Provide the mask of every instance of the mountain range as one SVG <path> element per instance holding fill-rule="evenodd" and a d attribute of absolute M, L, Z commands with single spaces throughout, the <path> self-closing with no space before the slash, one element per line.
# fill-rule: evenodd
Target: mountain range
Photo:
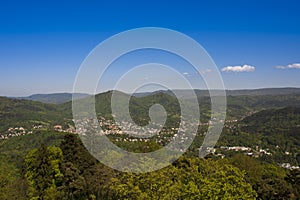
<path fill-rule="evenodd" d="M 227 146 L 231 145 L 244 146 L 260 146 L 267 149 L 268 148 L 279 152 L 278 156 L 273 156 L 274 161 L 279 162 L 295 162 L 300 159 L 300 155 L 294 152 L 299 152 L 300 100 L 300 89 L 294 88 L 283 88 L 279 89 L 268 89 L 237 91 L 227 91 L 227 120 L 220 139 L 220 145 Z M 0 136 L 6 137 L 12 132 L 20 132 L 20 128 L 24 129 L 29 132 L 54 130 L 54 125 L 59 125 L 65 130 L 75 125 L 73 123 L 71 93 L 65 94 L 52 94 L 44 95 L 40 101 L 33 100 L 14 98 L 0 97 Z M 117 92 L 119 94 L 118 105 L 121 110 L 124 104 L 124 100 L 130 97 L 129 106 L 130 115 L 134 122 L 142 126 L 148 124 L 149 120 L 149 108 L 155 104 L 159 104 L 163 106 L 167 112 L 167 119 L 165 125 L 168 128 L 177 127 L 180 120 L 180 108 L 177 98 L 172 94 L 167 91 L 158 91 L 153 93 L 141 94 L 130 96 L 127 93 Z M 95 95 L 95 108 L 98 117 L 103 117 L 107 120 L 113 119 L 111 108 L 111 98 L 114 91 L 109 91 Z M 195 91 L 198 99 L 201 116 L 200 120 L 205 124 L 210 120 L 210 97 L 206 95 L 203 91 Z M 298 157 L 290 156 L 286 157 L 284 152 L 291 152 Z M 199 128 L 200 134 L 204 134 L 206 130 L 203 126 Z M 188 95 L 180 97 L 185 101 L 189 102 Z M 77 101 L 84 101 L 86 95 L 82 94 L 81 98 Z M 187 94 L 192 91 L 182 90 L 182 94 Z M 50 101 L 50 103 L 39 102 L 42 101 Z M 195 149 L 200 147 L 197 144 Z M 54 102 L 64 102 L 59 104 Z M 276 149 L 278 145 L 281 149 Z M 37 129 L 34 127 L 42 127 Z"/>
<path fill-rule="evenodd" d="M 255 89 L 233 90 L 225 90 L 227 96 L 253 96 L 276 95 L 285 95 L 300 94 L 300 88 L 264 88 L 260 89 Z M 53 93 L 49 94 L 34 94 L 29 96 L 21 97 L 12 97 L 12 98 L 29 100 L 42 102 L 45 103 L 61 104 L 72 100 L 73 93 Z M 152 92 L 148 92 L 134 93 L 133 96 L 138 97 L 144 97 L 155 94 L 159 93 L 163 93 L 171 95 L 177 94 L 179 98 L 187 99 L 191 98 L 191 90 L 183 90 L 185 89 L 179 90 L 161 90 Z M 195 89 L 194 92 L 199 97 L 209 97 L 209 90 L 205 90 Z M 89 94 L 81 93 L 77 93 L 74 95 L 75 99 L 80 99 L 89 96 Z M 222 94 L 221 91 L 216 90 L 212 90 L 215 95 Z"/>
<path fill-rule="evenodd" d="M 57 93 L 55 94 L 33 95 L 24 98 L 14 98 L 0 97 L 0 132 L 12 126 L 22 125 L 28 127 L 34 123 L 42 122 L 49 125 L 60 124 L 67 124 L 72 123 L 72 93 Z M 237 90 L 231 91 L 227 91 L 227 119 L 241 119 L 256 112 L 268 109 L 280 109 L 286 107 L 300 107 L 300 88 L 281 88 L 279 89 Z M 177 99 L 167 91 L 159 91 L 150 93 L 134 95 L 130 99 L 130 113 L 135 120 L 144 124 L 144 120 L 149 120 L 148 111 L 151 106 L 155 104 L 160 104 L 164 106 L 169 113 L 180 115 L 180 108 Z M 98 115 L 105 116 L 111 116 L 111 99 L 112 91 L 109 91 L 95 95 L 96 109 Z M 200 91 L 196 90 L 201 114 L 201 121 L 204 117 L 205 122 L 210 119 L 210 100 L 209 96 L 203 95 L 206 91 Z M 77 98 L 81 98 L 87 97 L 87 94 L 79 94 Z M 128 94 L 119 92 L 121 97 L 128 97 Z M 186 90 L 181 90 L 182 94 L 191 92 Z M 186 95 L 182 97 L 189 99 Z M 120 104 L 123 105 L 122 98 Z"/>

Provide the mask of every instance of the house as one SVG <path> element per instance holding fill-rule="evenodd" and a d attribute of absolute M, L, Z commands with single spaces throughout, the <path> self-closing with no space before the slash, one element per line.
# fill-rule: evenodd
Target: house
<path fill-rule="evenodd" d="M 62 130 L 62 126 L 60 125 L 55 125 L 54 128 L 55 130 L 61 132 Z"/>

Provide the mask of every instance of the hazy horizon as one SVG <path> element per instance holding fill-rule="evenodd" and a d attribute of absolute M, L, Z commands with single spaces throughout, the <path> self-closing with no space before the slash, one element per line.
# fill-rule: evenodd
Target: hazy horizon
<path fill-rule="evenodd" d="M 225 89 L 225 91 L 249 91 L 256 90 L 275 89 L 300 89 L 300 87 L 268 87 L 264 88 L 253 88 L 235 89 Z M 73 92 L 71 91 L 57 91 L 59 92 L 41 93 L 34 93 L 26 95 L 12 96 L 8 96 L 0 95 L 0 96 L 5 97 L 9 97 L 7 98 L 14 97 L 28 97 L 34 95 L 42 95 L 61 94 L 73 94 Z M 159 90 L 143 91 L 135 92 L 135 94 L 142 93 L 150 93 L 162 91 L 169 91 L 165 89 L 160 90 L 158 89 Z M 105 93 L 111 91 L 115 91 L 113 90 L 107 90 L 103 91 L 97 92 L 94 94 L 98 94 Z M 200 88 L 195 88 L 197 89 L 193 89 L 193 90 L 208 91 L 208 89 Z M 133 94 L 131 93 L 124 91 L 119 91 L 127 94 Z M 192 89 L 172 89 L 175 90 L 190 90 Z M 87 93 L 80 93 L 78 94 L 84 94 L 91 95 L 93 94 Z M 209 89 L 212 90 L 219 90 L 217 89 Z M 120 90 L 116 90 L 118 91 Z"/>

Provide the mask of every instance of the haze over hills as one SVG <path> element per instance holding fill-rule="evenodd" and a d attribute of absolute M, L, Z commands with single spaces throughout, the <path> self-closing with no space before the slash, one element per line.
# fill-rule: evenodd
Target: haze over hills
<path fill-rule="evenodd" d="M 248 115 L 251 113 L 266 109 L 275 109 L 290 106 L 300 106 L 300 88 L 264 88 L 266 89 L 244 90 L 230 90 L 226 91 L 227 97 L 227 119 L 239 119 Z M 133 117 L 138 114 L 143 114 L 143 118 L 148 118 L 148 108 L 155 103 L 162 104 L 167 107 L 171 107 L 170 111 L 176 111 L 178 114 L 178 107 L 176 98 L 171 91 L 155 91 L 157 92 L 141 93 L 134 94 L 131 98 L 130 109 L 134 113 Z M 57 93 L 55 94 L 32 95 L 23 99 L 32 100 L 31 104 L 35 104 L 34 101 L 50 103 L 56 103 L 56 105 L 52 105 L 61 115 L 68 116 L 67 118 L 72 119 L 72 93 Z M 96 104 L 95 106 L 98 113 L 105 116 L 111 114 L 111 97 L 112 91 L 108 91 L 106 92 L 95 95 Z M 210 118 L 209 114 L 210 106 L 210 98 L 207 90 L 195 90 L 196 95 L 197 95 L 202 116 L 202 119 L 208 120 Z M 176 93 L 179 94 L 179 98 L 186 99 L 190 99 L 191 90 L 177 90 Z M 86 94 L 78 94 L 78 99 L 86 97 Z M 123 97 L 128 97 L 128 94 L 119 92 Z M 26 105 L 30 103 L 26 101 L 19 101 Z M 49 116 L 53 116 L 53 114 L 49 112 Z M 21 113 L 18 110 L 13 112 L 19 113 Z M 46 108 L 49 105 L 45 104 Z M 30 109 L 28 112 L 32 112 Z"/>
<path fill-rule="evenodd" d="M 72 93 L 52 93 L 50 94 L 35 94 L 25 97 L 16 97 L 14 98 L 21 99 L 36 101 L 39 101 L 44 103 L 48 103 L 59 104 L 67 102 L 72 100 Z M 80 93 L 76 93 L 75 96 L 76 100 L 77 99 L 83 98 L 88 96 L 88 94 Z"/>
<path fill-rule="evenodd" d="M 300 88 L 295 88 L 290 87 L 286 88 L 266 88 L 256 89 L 234 90 L 225 90 L 227 96 L 252 96 L 275 95 L 285 95 L 300 94 Z M 34 94 L 29 96 L 23 97 L 11 97 L 13 98 L 29 100 L 35 101 L 39 101 L 45 103 L 61 104 L 72 100 L 72 93 L 52 93 L 50 94 Z M 143 97 L 160 93 L 165 93 L 171 95 L 175 94 L 170 90 L 159 90 L 152 92 L 146 92 L 134 93 L 133 96 L 138 97 Z M 179 96 L 181 98 L 187 99 L 191 98 L 191 90 L 181 90 L 174 90 Z M 199 97 L 209 97 L 209 90 L 205 90 L 195 89 L 195 94 Z M 84 98 L 88 96 L 88 94 L 82 93 L 76 93 L 74 98 L 79 99 Z M 222 94 L 217 90 L 213 90 L 215 95 Z"/>
<path fill-rule="evenodd" d="M 225 90 L 227 96 L 241 96 L 246 95 L 250 96 L 265 95 L 279 95 L 296 94 L 300 94 L 300 88 L 296 88 L 289 87 L 285 88 L 267 88 L 253 89 Z M 143 96 L 147 96 L 153 94 L 162 92 L 167 94 L 174 95 L 174 91 L 178 96 L 179 94 L 179 98 L 185 98 L 187 99 L 191 97 L 191 93 L 190 90 L 181 89 L 176 90 L 176 89 L 172 91 L 170 90 L 162 90 L 151 92 L 140 93 L 136 93 L 133 95 L 139 97 Z M 210 95 L 208 90 L 195 89 L 195 94 L 199 97 L 208 96 Z M 223 91 L 219 90 L 210 90 L 212 91 L 211 95 L 216 95 L 214 96 L 223 95 Z"/>

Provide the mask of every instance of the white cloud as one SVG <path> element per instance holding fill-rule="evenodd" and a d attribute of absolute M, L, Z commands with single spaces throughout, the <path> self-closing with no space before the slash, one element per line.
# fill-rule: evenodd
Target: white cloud
<path fill-rule="evenodd" d="M 212 70 L 208 68 L 204 69 L 202 72 L 203 74 L 212 72 Z"/>
<path fill-rule="evenodd" d="M 277 66 L 274 68 L 281 69 L 300 69 L 300 63 L 293 63 L 295 64 L 290 64 L 286 66 Z"/>
<path fill-rule="evenodd" d="M 286 66 L 277 66 L 274 68 L 281 69 L 286 69 Z"/>
<path fill-rule="evenodd" d="M 187 75 L 188 77 L 189 73 L 187 72 L 183 72 L 183 75 Z"/>
<path fill-rule="evenodd" d="M 222 68 L 222 71 L 225 72 L 253 72 L 255 69 L 255 67 L 248 65 L 244 65 L 242 66 L 229 66 Z"/>

